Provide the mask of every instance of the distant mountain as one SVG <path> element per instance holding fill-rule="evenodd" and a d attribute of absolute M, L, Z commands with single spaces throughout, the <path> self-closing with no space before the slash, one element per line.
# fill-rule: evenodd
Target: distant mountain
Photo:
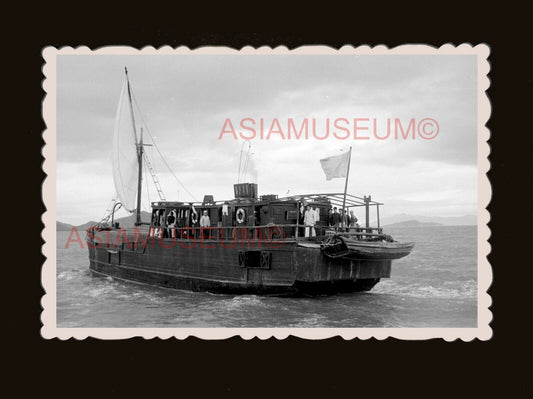
<path fill-rule="evenodd" d="M 431 222 L 421 222 L 417 220 L 409 220 L 401 222 L 400 222 L 384 225 L 384 227 L 414 227 L 433 226 L 442 226 L 442 224 L 441 223 Z"/>
<path fill-rule="evenodd" d="M 469 225 L 477 225 L 477 215 L 468 215 L 453 217 L 427 216 L 414 215 L 406 214 L 400 214 L 389 217 L 385 217 L 381 219 L 381 225 L 390 225 L 403 222 L 410 221 L 417 221 L 423 223 L 436 223 L 442 225 L 448 226 Z"/>
<path fill-rule="evenodd" d="M 94 221 L 90 221 L 90 222 L 85 223 L 81 225 L 77 226 L 76 227 L 79 232 L 87 230 L 88 228 L 97 224 L 98 223 Z"/>
<path fill-rule="evenodd" d="M 96 223 L 98 222 L 91 221 L 78 226 L 75 226 L 70 224 L 57 221 L 56 224 L 56 231 L 70 231 L 73 229 L 71 228 L 76 228 L 79 232 L 85 230 L 91 226 L 98 224 Z"/>
<path fill-rule="evenodd" d="M 70 224 L 64 223 L 57 221 L 56 224 L 56 231 L 70 231 L 74 226 Z"/>
<path fill-rule="evenodd" d="M 120 227 L 129 228 L 134 227 L 135 223 L 135 217 L 133 216 L 128 216 L 116 219 L 115 218 L 115 223 L 119 223 Z M 147 223 L 151 222 L 151 213 L 142 210 L 141 215 L 141 221 Z"/>
<path fill-rule="evenodd" d="M 98 223 L 94 221 L 90 221 L 80 225 L 75 226 L 74 225 L 57 221 L 56 224 L 56 231 L 70 231 L 74 227 L 79 231 L 84 231 L 90 227 Z M 134 226 L 134 216 L 127 216 L 125 217 L 118 218 L 114 220 L 115 223 L 119 223 L 120 227 L 130 228 Z M 141 218 L 142 222 L 146 222 L 146 223 L 150 222 L 151 218 L 151 213 L 143 211 L 141 214 Z"/>

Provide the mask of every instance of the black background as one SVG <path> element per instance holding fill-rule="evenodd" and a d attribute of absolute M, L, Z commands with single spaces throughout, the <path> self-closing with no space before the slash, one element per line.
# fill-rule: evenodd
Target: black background
<path fill-rule="evenodd" d="M 531 64 L 531 40 L 517 10 L 489 10 L 487 15 L 479 8 L 466 15 L 465 10 L 447 3 L 446 10 L 435 4 L 431 10 L 404 7 L 400 15 L 380 4 L 374 11 L 332 9 L 332 17 L 317 9 L 320 18 L 309 18 L 297 11 L 289 16 L 284 8 L 259 22 L 258 17 L 266 11 L 260 7 L 250 11 L 248 17 L 229 19 L 206 5 L 202 11 L 167 10 L 146 4 L 135 18 L 117 13 L 110 17 L 106 8 L 61 10 L 54 16 L 32 6 L 30 19 L 26 13 L 6 13 L 6 19 L 14 18 L 4 35 L 4 87 L 11 89 L 4 119 L 12 122 L 3 133 L 15 142 L 3 146 L 10 167 L 4 173 L 9 186 L 5 193 L 14 225 L 4 231 L 4 237 L 17 237 L 14 253 L 4 238 L 4 277 L 4 363 L 9 371 L 4 380 L 19 393 L 108 395 L 129 392 L 154 396 L 165 391 L 177 396 L 242 392 L 253 397 L 267 393 L 283 397 L 288 391 L 301 397 L 315 394 L 389 396 L 480 395 L 494 392 L 496 387 L 504 387 L 506 395 L 524 394 L 530 384 L 526 376 L 530 337 L 525 324 L 531 313 L 526 274 L 533 261 L 510 247 L 526 251 L 530 247 L 531 197 L 524 192 L 532 184 L 531 151 Z M 41 215 L 45 208 L 40 198 L 43 178 L 41 153 L 44 124 L 41 118 L 42 47 L 87 45 L 92 48 L 113 44 L 196 47 L 210 45 L 242 46 L 283 45 L 292 48 L 308 44 L 326 44 L 336 48 L 345 44 L 385 45 L 392 47 L 402 44 L 423 43 L 438 47 L 446 43 L 459 44 L 464 42 L 490 45 L 491 85 L 488 94 L 493 108 L 489 124 L 492 168 L 489 175 L 493 191 L 490 207 L 493 251 L 489 257 L 494 273 L 494 282 L 489 292 L 493 298 L 493 337 L 489 341 L 449 342 L 438 339 L 423 341 L 329 339 L 318 341 L 309 341 L 296 338 L 242 341 L 239 337 L 221 341 L 205 341 L 190 337 L 186 341 L 135 338 L 127 340 L 46 340 L 41 337 L 41 269 L 44 259 L 41 253 Z M 249 33 L 206 33 L 202 30 L 233 30 L 250 29 Z M 281 28 L 293 28 L 293 33 L 278 33 Z M 122 25 L 116 21 L 130 21 Z"/>

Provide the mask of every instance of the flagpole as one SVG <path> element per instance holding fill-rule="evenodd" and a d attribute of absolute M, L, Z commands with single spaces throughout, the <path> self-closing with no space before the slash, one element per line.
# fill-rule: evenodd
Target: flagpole
<path fill-rule="evenodd" d="M 343 212 L 346 212 L 345 207 L 347 191 L 348 180 L 350 167 L 351 157 L 351 153 L 352 147 L 350 146 L 349 154 L 349 158 L 347 171 L 345 185 L 344 191 L 343 202 L 342 208 Z M 340 216 L 342 217 L 341 224 L 343 227 L 347 227 L 345 226 L 344 225 L 344 216 Z M 347 213 L 346 216 L 347 218 Z"/>

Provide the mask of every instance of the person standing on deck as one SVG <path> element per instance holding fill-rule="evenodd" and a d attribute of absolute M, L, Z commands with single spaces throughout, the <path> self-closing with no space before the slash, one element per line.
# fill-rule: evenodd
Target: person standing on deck
<path fill-rule="evenodd" d="M 299 208 L 298 209 L 298 219 L 297 224 L 299 225 L 298 230 L 298 236 L 302 236 L 305 234 L 304 219 L 305 212 L 306 208 L 305 204 L 303 201 L 298 203 Z"/>
<path fill-rule="evenodd" d="M 175 231 L 176 233 L 175 224 L 176 218 L 174 215 L 174 211 L 172 211 L 168 214 L 167 219 L 168 231 L 167 236 L 173 238 L 175 238 Z"/>
<path fill-rule="evenodd" d="M 351 210 L 350 213 L 350 227 L 359 227 L 358 223 L 358 219 L 355 215 L 353 210 Z"/>
<path fill-rule="evenodd" d="M 353 210 L 351 210 L 350 213 L 350 229 L 349 231 L 353 233 L 358 233 L 361 231 L 357 228 L 359 227 L 358 221 L 358 219 L 355 215 Z M 354 235 L 355 239 L 360 239 L 360 236 L 358 235 Z"/>
<path fill-rule="evenodd" d="M 312 207 L 313 212 L 315 213 L 315 219 L 314 217 L 315 225 L 314 223 L 315 227 L 320 221 L 320 209 L 315 205 L 317 204 L 313 204 Z"/>
<path fill-rule="evenodd" d="M 155 230 L 156 237 L 157 237 L 162 240 L 164 233 L 164 228 L 163 230 L 164 220 L 164 209 L 159 209 L 157 212 L 157 219 L 156 226 L 160 226 Z"/>
<path fill-rule="evenodd" d="M 205 229 L 210 227 L 210 219 L 208 215 L 208 211 L 204 209 L 203 214 L 200 219 L 201 235 L 202 236 L 207 235 L 208 238 L 210 234 L 208 233 L 206 234 L 204 233 Z"/>
<path fill-rule="evenodd" d="M 340 215 L 337 210 L 337 206 L 333 208 L 333 212 L 331 215 L 330 221 L 330 225 L 333 227 L 338 228 L 341 220 Z"/>
<path fill-rule="evenodd" d="M 309 237 L 310 235 L 314 237 L 316 234 L 314 226 L 316 222 L 316 212 L 313 210 L 308 206 L 306 206 L 306 209 L 304 214 L 305 236 L 305 237 Z"/>
<path fill-rule="evenodd" d="M 345 209 L 342 209 L 341 212 L 340 216 L 341 218 L 341 226 L 344 232 L 346 229 L 349 225 L 349 218 Z"/>

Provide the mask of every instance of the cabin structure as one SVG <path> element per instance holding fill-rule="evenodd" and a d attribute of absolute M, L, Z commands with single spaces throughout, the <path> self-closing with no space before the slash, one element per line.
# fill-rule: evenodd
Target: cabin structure
<path fill-rule="evenodd" d="M 226 238 L 231 239 L 240 231 L 246 230 L 249 237 L 258 238 L 258 231 L 274 227 L 286 238 L 304 238 L 304 208 L 309 206 L 317 210 L 319 218 L 315 225 L 316 236 L 325 236 L 339 231 L 356 234 L 378 234 L 382 232 L 379 221 L 379 206 L 384 204 L 371 200 L 370 196 L 358 197 L 347 193 L 345 201 L 343 193 L 305 194 L 279 198 L 276 194 L 258 195 L 258 188 L 256 183 L 242 183 L 234 185 L 235 199 L 216 202 L 212 195 L 205 195 L 202 202 L 180 202 L 162 201 L 152 202 L 151 234 L 159 235 L 163 238 L 189 238 L 198 237 L 214 239 Z M 334 206 L 341 210 L 344 201 L 346 213 L 355 208 L 364 208 L 365 212 L 364 224 L 353 227 L 346 225 L 335 226 L 330 222 Z M 370 227 L 370 208 L 375 207 L 377 226 Z M 205 212 L 209 218 L 209 227 L 201 226 L 200 219 Z"/>

